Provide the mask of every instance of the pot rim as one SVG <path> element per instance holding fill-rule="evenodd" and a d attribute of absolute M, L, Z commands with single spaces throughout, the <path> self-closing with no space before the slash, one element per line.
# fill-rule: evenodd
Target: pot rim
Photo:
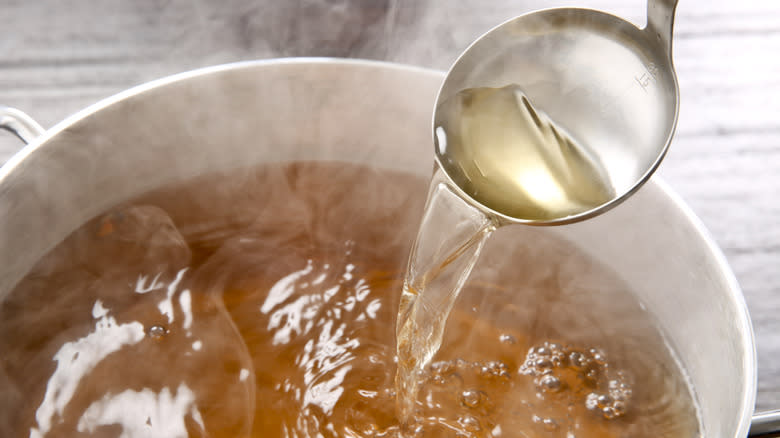
<path fill-rule="evenodd" d="M 385 70 L 409 72 L 443 80 L 446 73 L 436 69 L 384 61 L 326 57 L 294 57 L 257 60 L 241 61 L 200 68 L 171 75 L 140 84 L 101 100 L 63 119 L 17 152 L 0 169 L 0 188 L 7 184 L 6 180 L 22 162 L 42 145 L 59 134 L 67 128 L 101 110 L 124 100 L 156 88 L 198 77 L 229 70 L 262 67 L 273 68 L 280 65 L 295 65 L 315 67 L 321 65 L 333 65 L 349 67 L 367 67 Z M 659 176 L 655 175 L 646 183 L 658 187 L 665 196 L 691 224 L 707 247 L 728 287 L 728 294 L 734 306 L 739 309 L 742 316 L 739 322 L 740 330 L 748 344 L 749 351 L 744 356 L 746 373 L 742 378 L 743 383 L 747 389 L 741 401 L 741 410 L 738 414 L 739 424 L 736 437 L 747 437 L 755 405 L 757 386 L 757 368 L 755 336 L 744 295 L 732 270 L 725 256 L 701 220 L 676 192 Z"/>

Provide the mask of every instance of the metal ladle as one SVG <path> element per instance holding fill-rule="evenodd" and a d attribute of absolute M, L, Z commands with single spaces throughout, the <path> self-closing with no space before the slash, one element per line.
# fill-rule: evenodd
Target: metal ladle
<path fill-rule="evenodd" d="M 465 89 L 487 87 L 498 88 L 516 84 L 535 107 L 561 126 L 596 158 L 611 181 L 615 193 L 602 203 L 578 214 L 543 219 L 513 216 L 505 211 L 491 210 L 472 198 L 474 205 L 491 214 L 498 223 L 521 223 L 533 225 L 552 225 L 574 222 L 592 217 L 613 207 L 635 192 L 655 171 L 669 147 L 678 118 L 679 92 L 671 54 L 673 22 L 677 0 L 649 0 L 647 26 L 643 29 L 610 14 L 590 9 L 561 8 L 536 11 L 510 20 L 494 28 L 475 41 L 457 60 L 448 73 L 437 98 L 434 120 L 438 118 L 443 103 Z M 442 161 L 448 161 L 437 154 L 437 162 L 453 181 L 457 181 Z"/>
<path fill-rule="evenodd" d="M 467 194 L 442 162 L 447 154 L 437 153 L 437 165 L 459 195 L 487 216 L 497 226 L 513 223 L 532 225 L 557 225 L 586 219 L 604 212 L 626 199 L 652 176 L 668 149 L 677 124 L 679 105 L 679 90 L 672 58 L 672 42 L 674 15 L 678 0 L 648 0 L 646 28 L 641 29 L 622 19 L 600 11 L 576 8 L 560 8 L 537 11 L 507 21 L 478 38 L 456 61 L 448 73 L 438 95 L 434 115 L 434 137 L 437 141 L 437 151 L 441 152 L 436 133 L 438 113 L 444 102 L 466 89 L 486 87 L 498 88 L 516 84 L 537 108 L 562 126 L 597 158 L 612 181 L 615 195 L 606 202 L 580 214 L 543 220 L 516 217 L 488 208 Z M 749 437 L 780 436 L 780 410 L 755 414 Z"/>

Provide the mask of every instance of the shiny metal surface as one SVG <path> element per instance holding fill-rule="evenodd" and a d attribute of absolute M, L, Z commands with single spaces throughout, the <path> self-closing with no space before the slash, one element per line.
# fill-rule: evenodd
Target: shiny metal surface
<path fill-rule="evenodd" d="M 14 134 L 26 144 L 30 143 L 37 137 L 43 134 L 45 130 L 33 119 L 28 115 L 17 109 L 6 106 L 0 105 L 0 129 L 4 129 Z"/>
<path fill-rule="evenodd" d="M 537 109 L 543 111 L 600 161 L 615 190 L 615 198 L 598 207 L 575 215 L 546 220 L 532 220 L 512 217 L 497 211 L 490 211 L 506 222 L 536 225 L 551 225 L 574 222 L 600 214 L 624 200 L 652 175 L 668 149 L 678 119 L 679 91 L 672 60 L 671 43 L 676 0 L 648 0 L 648 25 L 643 29 L 610 14 L 590 9 L 562 8 L 537 11 L 517 17 L 494 28 L 475 41 L 452 66 L 437 98 L 437 108 L 461 90 L 478 87 L 502 87 L 516 83 Z"/>
<path fill-rule="evenodd" d="M 780 410 L 760 413 L 754 416 L 751 425 L 749 435 L 751 437 L 773 437 L 780 436 Z"/>
<path fill-rule="evenodd" d="M 232 64 L 181 74 L 135 88 L 95 105 L 58 124 L 20 152 L 0 170 L 0 300 L 38 258 L 80 224 L 110 206 L 155 187 L 204 173 L 262 163 L 295 160 L 342 160 L 407 171 L 429 178 L 431 167 L 430 108 L 443 77 L 437 72 L 383 63 L 320 59 L 304 59 Z M 741 291 L 723 256 L 701 223 L 672 191 L 655 177 L 624 204 L 594 219 L 567 226 L 531 229 L 535 233 L 554 233 L 608 265 L 631 285 L 669 337 L 690 377 L 698 399 L 706 437 L 746 437 L 756 393 L 756 358 L 750 321 Z"/>

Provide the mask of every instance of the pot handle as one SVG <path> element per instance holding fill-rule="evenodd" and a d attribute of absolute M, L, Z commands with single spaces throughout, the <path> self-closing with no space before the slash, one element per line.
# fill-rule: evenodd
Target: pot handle
<path fill-rule="evenodd" d="M 30 143 L 37 137 L 44 133 L 45 129 L 32 118 L 20 110 L 6 106 L 0 105 L 0 128 L 8 131 L 14 134 L 26 144 Z"/>
<path fill-rule="evenodd" d="M 754 438 L 763 437 L 763 438 L 780 437 L 780 410 L 762 412 L 754 415 L 752 419 L 748 437 Z"/>

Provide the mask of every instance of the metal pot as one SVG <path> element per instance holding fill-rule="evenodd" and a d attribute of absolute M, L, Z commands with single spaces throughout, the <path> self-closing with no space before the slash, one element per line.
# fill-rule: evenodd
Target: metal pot
<path fill-rule="evenodd" d="M 341 160 L 429 175 L 433 158 L 430 129 L 431 106 L 444 75 L 438 72 L 377 62 L 322 59 L 296 59 L 230 64 L 177 75 L 140 86 L 91 106 L 35 137 L 37 126 L 20 114 L 7 111 L 0 116 L 0 124 L 31 142 L 0 170 L 0 300 L 42 255 L 85 221 L 116 203 L 157 187 L 211 171 L 261 163 L 300 160 Z M 548 230 L 612 269 L 628 282 L 675 346 L 700 403 L 700 414 L 707 437 L 744 437 L 748 433 L 756 392 L 756 353 L 751 324 L 741 291 L 726 261 L 698 219 L 657 176 L 622 206 L 594 219 Z"/>

